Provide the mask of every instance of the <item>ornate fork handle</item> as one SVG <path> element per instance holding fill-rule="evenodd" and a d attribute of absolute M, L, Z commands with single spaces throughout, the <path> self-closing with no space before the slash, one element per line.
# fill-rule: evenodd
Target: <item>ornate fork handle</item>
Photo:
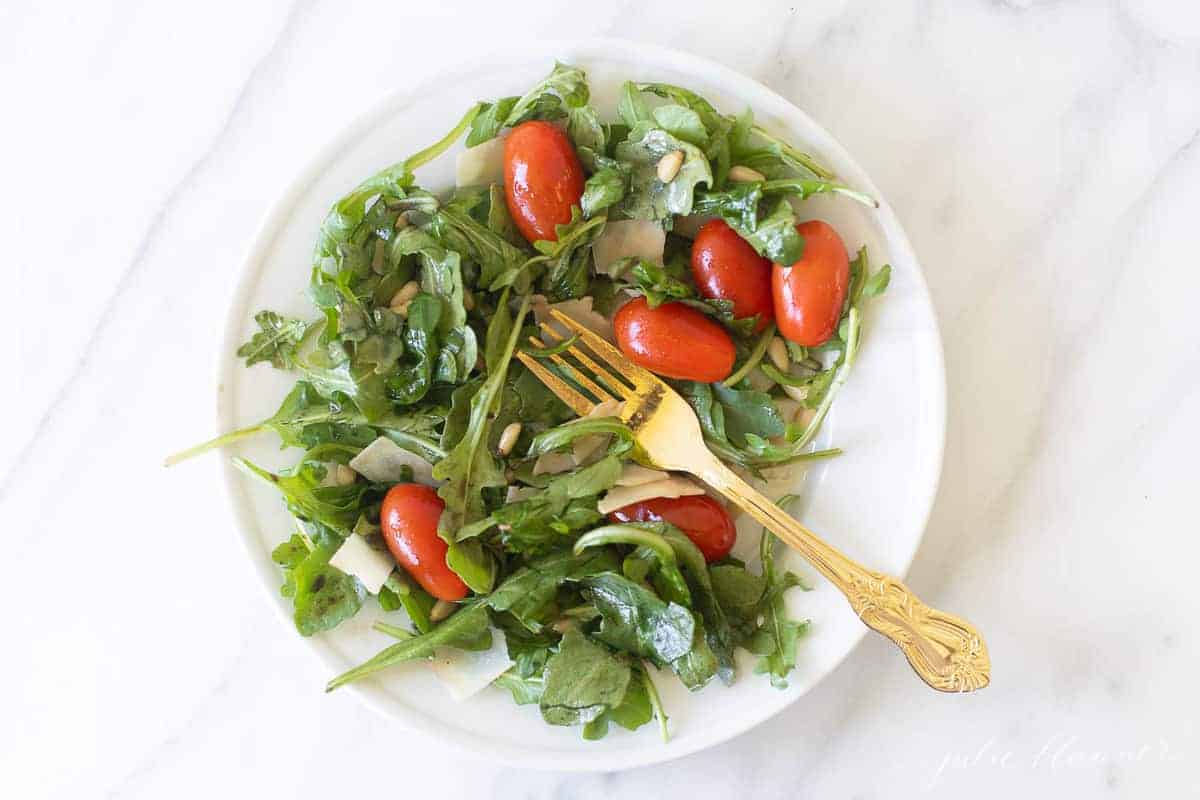
<path fill-rule="evenodd" d="M 990 661 L 986 645 L 978 631 L 969 623 L 958 617 L 927 606 L 897 579 L 865 568 L 819 538 L 714 458 L 693 472 L 751 515 L 804 557 L 845 595 L 851 606 L 865 624 L 893 641 L 904 653 L 914 670 L 930 687 L 947 692 L 970 692 L 984 687 L 990 682 Z"/>

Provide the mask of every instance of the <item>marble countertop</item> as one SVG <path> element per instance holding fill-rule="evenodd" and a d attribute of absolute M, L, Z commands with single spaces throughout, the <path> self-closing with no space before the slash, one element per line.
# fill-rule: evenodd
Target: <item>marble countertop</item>
<path fill-rule="evenodd" d="M 9 367 L 0 453 L 0 537 L 6 557 L 0 599 L 8 629 L 0 665 L 0 794 L 11 798 L 426 795 L 593 798 L 682 792 L 693 798 L 746 797 L 1181 797 L 1200 792 L 1195 574 L 1200 555 L 1193 504 L 1200 485 L 1200 337 L 1193 314 L 1200 278 L 1194 259 L 1200 234 L 1200 12 L 1185 2 L 838 2 L 727 4 L 704 1 L 689 4 L 403 3 L 5 3 L 0 12 L 0 95 L 9 114 L 0 130 L 0 202 L 9 303 L 0 353 Z M 166 451 L 210 435 L 218 330 L 251 235 L 282 186 L 352 116 L 395 87 L 422 81 L 473 50 L 528 36 L 614 35 L 653 41 L 718 59 L 792 98 L 847 146 L 891 201 L 923 261 L 944 333 L 949 397 L 947 450 L 941 490 L 909 583 L 934 605 L 963 612 L 986 632 L 995 666 L 992 687 L 974 697 L 925 692 L 887 643 L 868 638 L 838 671 L 779 717 L 722 746 L 666 765 L 598 776 L 513 771 L 405 735 L 346 696 L 313 693 L 320 669 L 262 600 L 230 526 L 212 463 L 169 474 L 159 466 Z"/>

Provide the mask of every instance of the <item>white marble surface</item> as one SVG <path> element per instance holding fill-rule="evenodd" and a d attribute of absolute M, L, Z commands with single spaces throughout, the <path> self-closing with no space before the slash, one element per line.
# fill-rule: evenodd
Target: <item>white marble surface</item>
<path fill-rule="evenodd" d="M 0 6 L 0 215 L 8 290 L 0 357 L 8 368 L 0 449 L 3 645 L 0 649 L 0 797 L 426 796 L 593 797 L 615 796 L 772 797 L 1182 797 L 1200 793 L 1196 611 L 1200 340 L 1193 307 L 1200 292 L 1200 11 L 1180 2 L 873 2 L 604 4 L 315 3 L 7 3 Z M 315 693 L 321 670 L 262 600 L 230 527 L 212 460 L 167 472 L 159 466 L 164 452 L 210 435 L 218 332 L 237 269 L 259 220 L 286 180 L 352 116 L 395 87 L 423 80 L 480 47 L 518 46 L 523 36 L 619 35 L 667 44 L 719 59 L 793 98 L 845 144 L 890 198 L 924 263 L 945 334 L 950 410 L 943 488 L 909 583 L 935 604 L 965 613 L 987 632 L 995 666 L 993 687 L 975 697 L 943 697 L 924 691 L 885 643 L 868 639 L 836 674 L 779 717 L 728 744 L 668 765 L 605 775 L 520 774 L 414 739 L 344 696 Z"/>

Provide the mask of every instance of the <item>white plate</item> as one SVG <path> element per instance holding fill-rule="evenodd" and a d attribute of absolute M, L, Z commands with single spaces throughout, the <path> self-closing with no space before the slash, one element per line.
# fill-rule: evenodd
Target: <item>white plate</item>
<path fill-rule="evenodd" d="M 754 81 L 711 61 L 653 46 L 622 41 L 590 40 L 581 42 L 528 44 L 440 78 L 417 91 L 396 94 L 350 125 L 288 188 L 259 233 L 231 308 L 220 372 L 218 430 L 230 430 L 271 415 L 294 379 L 262 365 L 245 370 L 234 356 L 235 348 L 251 334 L 253 313 L 263 307 L 307 317 L 313 314 L 304 294 L 315 235 L 330 204 L 365 177 L 441 138 L 473 101 L 520 93 L 549 71 L 555 58 L 587 69 L 597 109 L 611 119 L 620 83 L 628 79 L 676 83 L 698 91 L 726 113 L 752 107 L 759 122 L 817 156 L 849 184 L 880 198 L 881 208 L 872 212 L 849 200 L 809 200 L 806 212 L 835 224 L 851 251 L 866 243 L 876 266 L 889 261 L 894 271 L 889 292 L 866 311 L 863 346 L 854 372 L 836 402 L 822 439 L 846 449 L 843 457 L 796 473 L 795 482 L 807 497 L 801 515 L 808 525 L 869 566 L 900 576 L 906 572 L 922 536 L 940 473 L 944 431 L 944 378 L 941 345 L 932 307 L 918 262 L 893 212 L 856 162 L 822 129 L 788 101 Z M 798 699 L 841 662 L 866 632 L 839 594 L 790 552 L 785 563 L 813 580 L 815 591 L 789 593 L 793 613 L 814 620 L 787 690 L 774 690 L 745 657 L 733 688 L 714 683 L 693 696 L 668 674 L 657 680 L 671 721 L 672 741 L 663 745 L 653 724 L 631 733 L 616 728 L 602 742 L 583 742 L 578 729 L 546 726 L 534 706 L 516 707 L 505 692 L 489 689 L 462 705 L 451 700 L 422 663 L 402 665 L 375 679 L 340 690 L 354 692 L 369 706 L 415 730 L 513 765 L 551 769 L 612 770 L 672 759 L 727 740 L 770 717 Z M 280 573 L 268 554 L 289 532 L 289 520 L 277 494 L 226 466 L 227 486 L 247 549 L 284 624 L 291 626 L 289 602 L 278 595 Z M 372 603 L 352 621 L 306 642 L 333 676 L 387 645 L 387 638 L 368 629 L 381 612 Z M 273 437 L 267 435 L 229 449 L 272 468 L 293 462 L 297 451 L 280 451 Z M 418 171 L 418 181 L 434 190 L 452 186 L 454 157 L 452 152 Z M 743 523 L 736 554 L 752 555 L 759 531 Z M 914 676 L 912 692 L 927 691 Z"/>

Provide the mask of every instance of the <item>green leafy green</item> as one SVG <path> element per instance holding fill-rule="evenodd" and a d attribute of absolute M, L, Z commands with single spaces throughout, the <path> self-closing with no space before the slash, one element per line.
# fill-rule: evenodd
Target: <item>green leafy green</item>
<path fill-rule="evenodd" d="M 547 612 L 551 609 L 560 586 L 568 582 L 578 582 L 586 578 L 617 569 L 618 561 L 610 550 L 604 549 L 576 555 L 568 551 L 555 553 L 533 561 L 513 572 L 486 600 L 494 611 L 507 612 L 518 622 L 530 631 L 541 632 L 545 626 Z"/>
<path fill-rule="evenodd" d="M 357 579 L 327 564 L 341 543 L 341 539 L 324 526 L 314 525 L 312 537 L 300 533 L 294 534 L 272 552 L 272 559 L 283 568 L 285 581 L 281 589 L 283 596 L 291 598 L 294 606 L 294 622 L 299 634 L 306 636 L 333 628 L 356 614 L 365 600 L 366 591 Z"/>
<path fill-rule="evenodd" d="M 622 216 L 637 219 L 663 219 L 673 215 L 686 215 L 692 212 L 694 192 L 698 184 L 713 185 L 713 176 L 708 160 L 698 147 L 682 140 L 659 128 L 640 126 L 630 132 L 629 138 L 616 146 L 616 158 L 630 165 L 631 170 L 629 191 L 617 207 Z M 657 174 L 657 163 L 665 156 L 676 151 L 682 151 L 684 155 L 681 167 L 668 183 L 660 181 Z"/>
<path fill-rule="evenodd" d="M 328 682 L 326 692 L 332 691 L 348 683 L 362 679 L 391 666 L 411 660 L 430 658 L 438 647 L 448 647 L 471 650 L 482 650 L 491 646 L 488 611 L 484 605 L 477 603 L 464 607 L 427 633 L 393 644 L 366 662 L 345 672 Z"/>
<path fill-rule="evenodd" d="M 621 706 L 631 683 L 631 670 L 629 664 L 598 644 L 594 643 L 577 630 L 570 630 L 564 635 L 558 651 L 546 664 L 544 688 L 539 705 L 543 719 L 551 725 L 573 725 L 590 723 Z"/>
<path fill-rule="evenodd" d="M 596 638 L 618 649 L 652 659 L 661 664 L 669 664 L 686 656 L 692 649 L 696 630 L 695 621 L 688 609 L 673 602 L 665 602 L 650 590 L 614 573 L 605 573 L 582 580 L 587 596 L 601 614 L 602 622 Z"/>
<path fill-rule="evenodd" d="M 301 342 L 308 328 L 308 324 L 300 320 L 289 318 L 268 310 L 264 310 L 257 313 L 254 318 L 260 329 L 249 341 L 238 348 L 237 355 L 245 360 L 246 367 L 262 361 L 268 362 L 277 369 L 291 369 L 294 365 L 297 345 Z"/>
<path fill-rule="evenodd" d="M 437 491 L 447 506 L 439 524 L 439 532 L 447 541 L 454 542 L 459 529 L 484 517 L 486 513 L 482 489 L 506 486 L 503 469 L 485 446 L 491 424 L 490 412 L 504 382 L 508 366 L 520 334 L 521 324 L 529 308 L 530 300 L 526 295 L 514 320 L 508 311 L 506 292 L 488 329 L 486 353 L 488 377 L 471 399 L 468 424 L 463 437 L 445 457 L 434 466 L 433 477 L 446 482 Z"/>

